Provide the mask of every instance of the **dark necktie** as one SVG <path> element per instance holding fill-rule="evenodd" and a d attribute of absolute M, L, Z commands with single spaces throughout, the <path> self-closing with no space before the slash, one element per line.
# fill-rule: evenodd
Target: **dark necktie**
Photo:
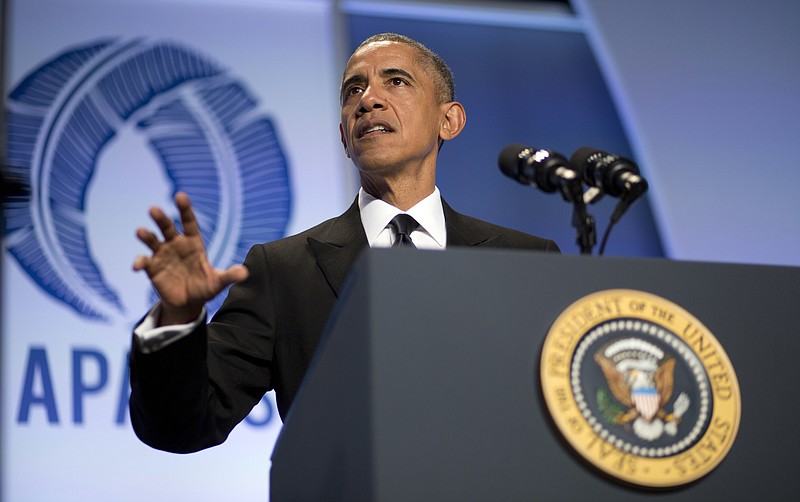
<path fill-rule="evenodd" d="M 411 240 L 410 235 L 413 231 L 419 227 L 419 223 L 411 216 L 407 214 L 398 214 L 390 221 L 389 226 L 394 230 L 396 237 L 392 247 L 409 247 L 414 248 L 416 247 Z"/>

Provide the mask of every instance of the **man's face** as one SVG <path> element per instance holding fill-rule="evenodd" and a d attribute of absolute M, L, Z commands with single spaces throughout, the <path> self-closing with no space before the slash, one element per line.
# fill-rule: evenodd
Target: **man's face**
<path fill-rule="evenodd" d="M 438 148 L 439 132 L 448 104 L 438 103 L 435 83 L 431 75 L 417 61 L 417 50 L 406 44 L 394 42 L 376 42 L 361 48 L 350 58 L 343 80 L 340 130 L 343 144 L 348 155 L 363 174 L 387 175 L 426 166 L 434 169 Z"/>

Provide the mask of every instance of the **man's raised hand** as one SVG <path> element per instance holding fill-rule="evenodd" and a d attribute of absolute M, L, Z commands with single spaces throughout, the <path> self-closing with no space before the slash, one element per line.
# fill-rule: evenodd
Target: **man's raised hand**
<path fill-rule="evenodd" d="M 158 207 L 150 208 L 150 215 L 159 228 L 163 236 L 163 241 L 151 231 L 139 227 L 136 232 L 137 237 L 152 251 L 152 256 L 138 256 L 132 266 L 135 271 L 145 270 L 160 298 L 162 306 L 159 325 L 180 324 L 190 322 L 199 316 L 205 303 L 212 299 L 230 284 L 244 280 L 248 275 L 247 269 L 242 265 L 235 265 L 225 270 L 214 269 L 207 258 L 198 224 L 187 195 L 181 192 L 175 195 L 175 203 L 179 211 L 184 233 L 180 234 L 171 219 Z"/>

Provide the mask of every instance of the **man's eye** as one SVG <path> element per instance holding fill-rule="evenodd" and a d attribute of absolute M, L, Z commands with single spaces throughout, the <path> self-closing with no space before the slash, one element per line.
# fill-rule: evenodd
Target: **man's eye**
<path fill-rule="evenodd" d="M 391 84 L 396 86 L 403 85 L 407 82 L 403 79 L 399 77 L 396 77 L 391 79 Z"/>
<path fill-rule="evenodd" d="M 354 86 L 349 88 L 345 91 L 345 96 L 348 97 L 361 93 L 363 91 L 362 87 Z"/>

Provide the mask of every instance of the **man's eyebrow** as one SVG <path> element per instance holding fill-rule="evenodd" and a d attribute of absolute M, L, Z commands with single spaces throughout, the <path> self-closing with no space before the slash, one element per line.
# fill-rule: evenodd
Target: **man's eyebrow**
<path fill-rule="evenodd" d="M 415 80 L 413 76 L 405 70 L 397 68 L 389 68 L 380 70 L 380 75 L 385 78 L 396 76 L 401 76 L 413 81 Z M 361 74 L 357 74 L 351 76 L 344 80 L 341 86 L 344 90 L 350 85 L 354 83 L 361 83 L 367 80 L 365 76 Z"/>
<path fill-rule="evenodd" d="M 356 74 L 347 78 L 342 82 L 340 90 L 340 99 L 344 99 L 344 94 L 351 85 L 356 84 L 362 84 L 368 80 L 364 74 Z M 389 78 L 399 76 L 403 77 L 415 83 L 414 77 L 410 73 L 405 70 L 397 68 L 387 68 L 380 71 L 381 78 Z"/>
<path fill-rule="evenodd" d="M 366 79 L 363 75 L 359 74 L 348 77 L 346 80 L 343 81 L 341 86 L 342 90 L 345 90 L 346 88 L 354 83 L 360 83 L 366 81 Z"/>
<path fill-rule="evenodd" d="M 381 76 L 385 78 L 389 77 L 400 76 L 404 77 L 412 81 L 415 81 L 414 77 L 409 73 L 403 69 L 395 68 L 387 68 L 380 71 Z"/>

